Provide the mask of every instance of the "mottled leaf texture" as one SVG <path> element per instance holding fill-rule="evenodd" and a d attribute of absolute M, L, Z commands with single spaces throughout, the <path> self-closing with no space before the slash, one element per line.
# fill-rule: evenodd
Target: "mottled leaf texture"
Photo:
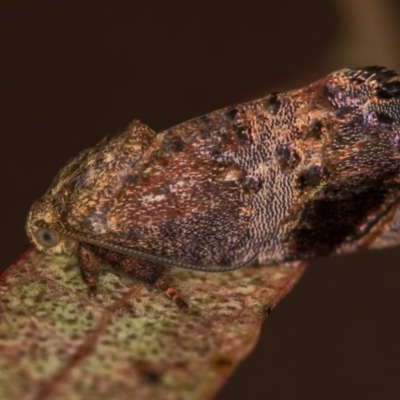
<path fill-rule="evenodd" d="M 98 292 L 95 297 L 88 297 L 86 284 L 82 281 L 76 259 L 65 256 L 49 256 L 30 250 L 0 278 L 0 396 L 1 400 L 88 399 L 139 400 L 146 399 L 211 399 L 244 357 L 252 350 L 257 341 L 262 323 L 268 313 L 290 289 L 304 270 L 305 264 L 285 264 L 273 267 L 249 267 L 231 273 L 215 274 L 178 269 L 173 270 L 172 281 L 179 282 L 180 291 L 190 304 L 188 310 L 182 310 L 157 290 L 148 288 L 127 278 L 118 276 L 106 269 L 100 271 Z"/>

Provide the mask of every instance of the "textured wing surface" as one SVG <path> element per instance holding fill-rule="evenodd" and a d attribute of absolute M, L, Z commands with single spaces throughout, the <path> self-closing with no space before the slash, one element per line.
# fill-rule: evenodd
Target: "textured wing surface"
<path fill-rule="evenodd" d="M 80 154 L 63 169 L 50 191 L 58 203 L 60 219 L 67 230 L 77 232 L 101 243 L 110 243 L 153 254 L 194 263 L 229 265 L 245 262 L 258 253 L 258 262 L 266 263 L 299 258 L 307 258 L 339 251 L 344 242 L 355 242 L 367 232 L 377 218 L 394 204 L 399 192 L 400 85 L 396 74 L 379 67 L 338 71 L 301 90 L 271 95 L 262 99 L 217 111 L 156 134 L 136 121 L 123 133 L 106 139 Z"/>

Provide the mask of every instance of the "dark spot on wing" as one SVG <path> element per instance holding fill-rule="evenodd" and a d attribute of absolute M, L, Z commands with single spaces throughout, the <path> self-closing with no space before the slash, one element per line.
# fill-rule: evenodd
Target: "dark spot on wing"
<path fill-rule="evenodd" d="M 345 190 L 338 188 L 333 188 L 327 189 L 317 198 L 312 199 L 307 202 L 299 217 L 299 221 L 297 225 L 288 236 L 287 241 L 289 247 L 289 251 L 294 255 L 298 255 L 302 253 L 305 259 L 316 255 L 326 255 L 332 252 L 336 246 L 340 245 L 356 234 L 358 228 L 366 218 L 384 202 L 386 191 L 384 185 L 377 183 L 366 188 L 362 191 Z"/>
<path fill-rule="evenodd" d="M 276 147 L 275 152 L 275 157 L 281 169 L 285 172 L 290 172 L 299 164 L 300 158 L 297 152 L 288 144 L 281 144 Z"/>
<path fill-rule="evenodd" d="M 281 105 L 281 101 L 279 97 L 279 94 L 275 93 L 273 93 L 265 99 L 264 104 L 265 109 L 270 113 L 270 114 L 275 115 L 279 112 Z"/>
<path fill-rule="evenodd" d="M 328 175 L 326 169 L 322 166 L 313 166 L 308 169 L 301 171 L 297 179 L 296 184 L 299 189 L 304 189 L 308 187 L 313 188 L 317 187 Z"/>
<path fill-rule="evenodd" d="M 225 113 L 225 117 L 230 120 L 235 120 L 237 116 L 239 111 L 237 110 L 239 109 L 234 108 L 230 110 Z"/>
<path fill-rule="evenodd" d="M 323 95 L 332 103 L 336 102 L 335 101 L 335 97 L 337 96 L 337 94 L 341 92 L 341 88 L 335 83 L 329 82 L 325 84 L 323 91 Z"/>
<path fill-rule="evenodd" d="M 156 193 L 159 194 L 167 194 L 171 193 L 171 190 L 169 186 L 165 185 L 161 185 L 156 188 Z"/>
<path fill-rule="evenodd" d="M 326 125 L 320 120 L 314 120 L 310 123 L 306 136 L 309 137 L 316 139 L 320 139 L 322 135 L 325 131 L 326 129 Z"/>
<path fill-rule="evenodd" d="M 246 127 L 237 125 L 236 124 L 233 128 L 239 143 L 242 144 L 243 144 L 249 139 L 248 135 L 246 131 Z"/>
<path fill-rule="evenodd" d="M 256 193 L 261 189 L 263 181 L 258 177 L 256 176 L 246 176 L 241 179 L 241 185 L 243 189 L 246 194 L 252 194 Z"/>
<path fill-rule="evenodd" d="M 392 124 L 394 121 L 395 123 L 395 118 L 394 118 L 391 116 L 384 112 L 377 112 L 376 115 L 377 120 L 379 123 L 386 124 Z"/>
<path fill-rule="evenodd" d="M 171 132 L 171 134 L 166 135 L 164 138 L 162 147 L 163 151 L 170 152 L 179 152 L 184 150 L 185 144 L 184 142 L 178 135 Z"/>
<path fill-rule="evenodd" d="M 130 174 L 132 175 L 127 175 L 126 178 L 126 182 L 133 183 L 137 183 L 139 180 L 139 178 L 137 174 Z"/>

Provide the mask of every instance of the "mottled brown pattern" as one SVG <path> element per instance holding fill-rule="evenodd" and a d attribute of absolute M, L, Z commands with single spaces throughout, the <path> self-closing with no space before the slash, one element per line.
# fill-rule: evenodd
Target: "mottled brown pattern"
<path fill-rule="evenodd" d="M 163 283 L 169 267 L 175 264 L 182 267 L 209 270 L 230 270 L 248 264 L 269 264 L 357 250 L 364 243 L 380 247 L 399 243 L 400 213 L 392 211 L 399 198 L 400 116 L 400 82 L 397 74 L 382 67 L 368 67 L 338 71 L 302 89 L 271 95 L 265 98 L 223 109 L 192 120 L 157 134 L 136 120 L 124 132 L 104 138 L 99 144 L 80 153 L 61 170 L 47 193 L 32 206 L 27 225 L 28 235 L 37 247 L 48 252 L 90 252 L 113 266 L 149 284 Z M 44 227 L 57 235 L 57 246 L 43 243 L 36 232 Z M 374 227 L 385 216 L 386 222 L 377 233 Z M 90 271 L 89 262 L 80 261 L 83 271 Z"/>

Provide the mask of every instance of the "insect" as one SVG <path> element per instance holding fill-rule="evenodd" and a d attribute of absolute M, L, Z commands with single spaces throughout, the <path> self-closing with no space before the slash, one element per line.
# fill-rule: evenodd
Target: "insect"
<path fill-rule="evenodd" d="M 104 263 L 149 285 L 159 287 L 182 308 L 187 304 L 168 283 L 169 269 L 174 266 L 204 271 L 224 272 L 250 265 L 265 265 L 356 251 L 365 248 L 379 248 L 398 244 L 400 239 L 400 82 L 398 74 L 382 67 L 374 66 L 337 71 L 302 89 L 273 94 L 261 99 L 219 110 L 158 133 L 138 121 L 134 121 L 121 133 L 107 136 L 96 145 L 83 151 L 73 158 L 61 169 L 47 192 L 31 207 L 26 226 L 28 236 L 37 249 L 51 254 L 64 253 L 77 254 L 83 278 L 92 294 L 96 289 L 96 265 Z"/>

